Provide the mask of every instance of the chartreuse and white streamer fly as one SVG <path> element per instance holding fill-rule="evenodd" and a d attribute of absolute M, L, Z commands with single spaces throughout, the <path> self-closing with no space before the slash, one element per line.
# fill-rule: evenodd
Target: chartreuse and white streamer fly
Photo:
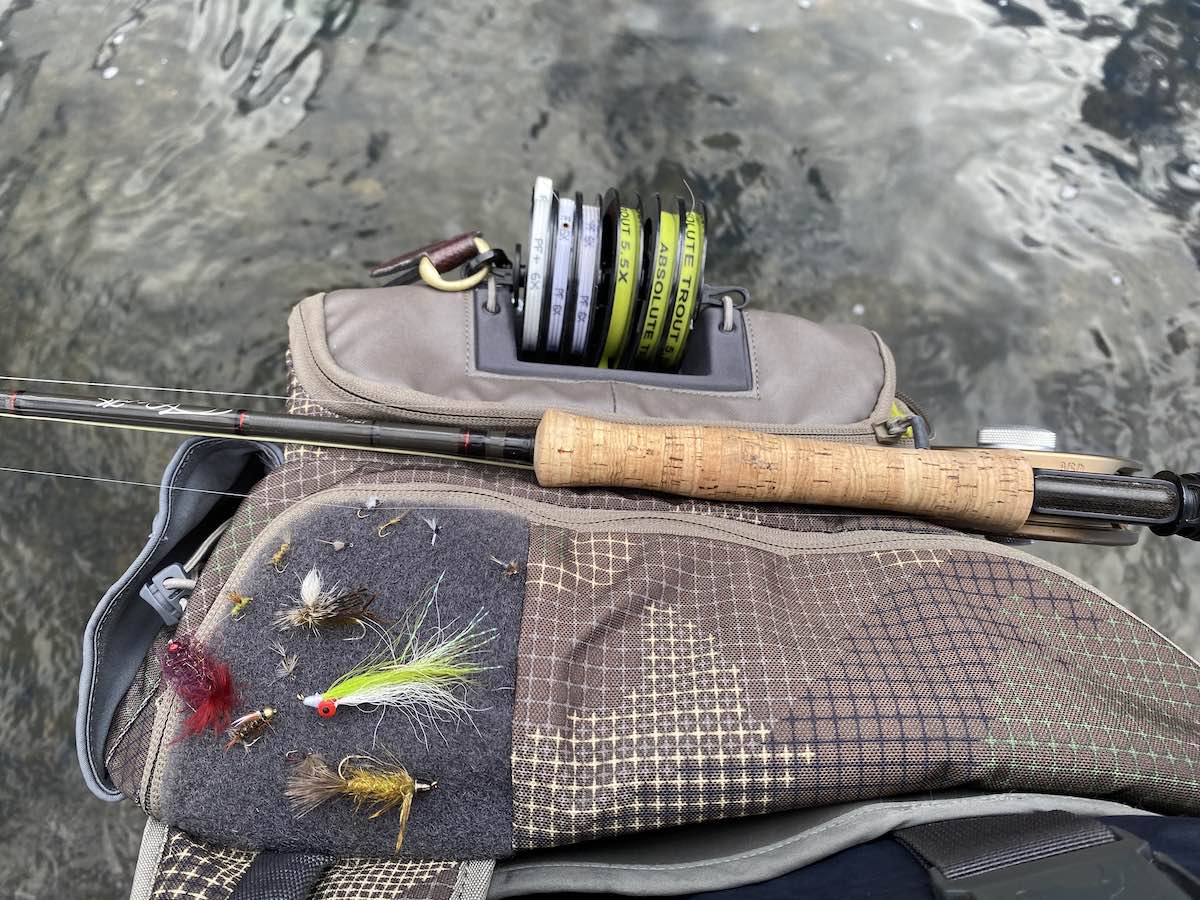
<path fill-rule="evenodd" d="M 443 573 L 398 625 L 387 633 L 381 646 L 356 667 L 337 680 L 326 690 L 302 698 L 305 705 L 316 709 L 320 717 L 333 717 L 341 706 L 374 706 L 399 709 L 420 725 L 459 720 L 473 711 L 462 695 L 475 676 L 487 668 L 481 661 L 482 650 L 496 638 L 496 629 L 481 627 L 486 614 L 481 608 L 466 624 L 430 622 L 430 612 L 434 611 Z"/>

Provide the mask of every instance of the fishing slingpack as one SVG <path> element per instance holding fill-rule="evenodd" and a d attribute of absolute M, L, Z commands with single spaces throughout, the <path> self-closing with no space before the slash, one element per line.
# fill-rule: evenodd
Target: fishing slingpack
<path fill-rule="evenodd" d="M 643 492 L 541 488 L 528 470 L 439 458 L 201 438 L 185 441 L 167 470 L 149 544 L 98 606 L 87 629 L 78 734 L 83 775 L 99 797 L 134 800 L 149 815 L 133 897 L 485 898 L 570 890 L 663 894 L 731 887 L 779 875 L 902 827 L 1003 814 L 1145 815 L 1200 812 L 1200 666 L 1162 635 L 1080 579 L 1013 547 L 912 517 L 793 506 L 703 502 Z M 492 282 L 456 295 L 415 287 L 336 291 L 304 299 L 290 315 L 291 414 L 530 429 L 548 406 L 629 422 L 700 422 L 866 443 L 910 444 L 911 407 L 897 392 L 893 357 L 878 335 L 854 325 L 822 325 L 774 312 L 714 306 L 699 314 L 693 359 L 678 375 L 560 369 L 506 358 L 488 337 L 508 316 Z M 357 667 L 435 586 L 437 627 L 450 630 L 478 619 L 487 636 L 456 716 L 435 720 L 418 710 L 340 706 L 329 717 L 302 703 Z M 162 677 L 165 647 L 177 635 L 191 635 L 228 666 L 241 692 L 237 713 L 270 707 L 277 712 L 249 747 L 181 731 L 191 709 Z M 370 756 L 437 785 L 415 795 L 400 851 L 396 811 L 373 817 L 350 796 L 333 797 L 299 818 L 285 793 L 299 759 L 318 753 L 333 769 Z M 376 594 L 369 625 L 332 630 L 278 627 L 314 569 L 327 584 Z"/>

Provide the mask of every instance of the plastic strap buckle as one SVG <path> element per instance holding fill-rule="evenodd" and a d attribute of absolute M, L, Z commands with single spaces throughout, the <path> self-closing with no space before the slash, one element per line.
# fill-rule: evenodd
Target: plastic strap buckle
<path fill-rule="evenodd" d="M 1145 841 L 1123 830 L 1109 826 L 1117 839 L 1109 842 L 1001 867 L 965 877 L 949 878 L 936 868 L 928 869 L 935 896 L 949 900 L 1010 900 L 1015 897 L 1050 898 L 1057 900 L 1078 900 L 1121 895 L 1142 900 L 1188 900 L 1200 886 L 1192 876 L 1164 855 L 1155 853 Z"/>
<path fill-rule="evenodd" d="M 187 574 L 182 565 L 174 563 L 159 571 L 140 589 L 139 596 L 151 606 L 167 625 L 176 625 L 181 619 L 191 591 L 184 588 L 167 588 L 163 583 L 168 579 L 187 579 Z"/>

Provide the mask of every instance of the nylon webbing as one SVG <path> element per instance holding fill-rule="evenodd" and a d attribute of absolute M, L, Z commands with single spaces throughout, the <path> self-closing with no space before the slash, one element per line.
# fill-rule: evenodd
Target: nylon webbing
<path fill-rule="evenodd" d="M 937 869 L 948 879 L 963 878 L 1114 841 L 1116 837 L 1110 829 L 1098 821 L 1059 811 L 976 817 L 948 820 L 910 827 L 894 832 L 894 837 L 927 866 Z"/>
<path fill-rule="evenodd" d="M 334 857 L 310 853 L 265 851 L 256 855 L 249 868 L 239 881 L 230 896 L 230 900 L 306 900 L 319 879 L 334 862 Z"/>

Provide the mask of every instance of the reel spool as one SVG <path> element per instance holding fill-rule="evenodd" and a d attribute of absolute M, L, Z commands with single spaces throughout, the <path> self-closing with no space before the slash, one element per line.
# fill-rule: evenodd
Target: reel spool
<path fill-rule="evenodd" d="M 1014 534 L 1018 537 L 1072 543 L 1082 543 L 1112 546 L 1129 546 L 1137 543 L 1141 531 L 1125 524 L 1096 520 L 1074 519 L 1033 513 L 1024 525 Z M 1129 459 L 1099 455 L 1058 451 L 1038 451 L 1024 450 L 1023 454 L 1033 468 L 1099 474 L 1132 475 L 1141 469 L 1140 463 Z"/>
<path fill-rule="evenodd" d="M 1129 546 L 1137 543 L 1141 530 L 1121 523 L 1046 515 L 1033 513 L 1021 528 L 1003 537 L 1008 538 L 1115 546 Z M 1061 471 L 1109 475 L 1131 475 L 1141 470 L 1141 464 L 1131 459 L 1104 455 L 1036 449 L 1011 445 L 1005 448 L 1020 451 L 1032 468 Z M 947 447 L 938 449 L 953 449 L 974 450 L 978 447 Z M 998 443 L 985 446 L 1003 446 Z"/>
<path fill-rule="evenodd" d="M 613 188 L 602 197 L 585 199 L 578 191 L 570 198 L 557 195 L 549 178 L 537 177 L 532 192 L 527 260 L 522 268 L 522 248 L 518 245 L 513 257 L 513 296 L 517 311 L 517 345 L 522 359 L 605 368 L 675 371 L 681 366 L 702 295 L 708 219 L 707 207 L 690 208 L 682 198 L 666 200 L 656 194 L 647 209 L 637 193 L 625 199 Z"/>

